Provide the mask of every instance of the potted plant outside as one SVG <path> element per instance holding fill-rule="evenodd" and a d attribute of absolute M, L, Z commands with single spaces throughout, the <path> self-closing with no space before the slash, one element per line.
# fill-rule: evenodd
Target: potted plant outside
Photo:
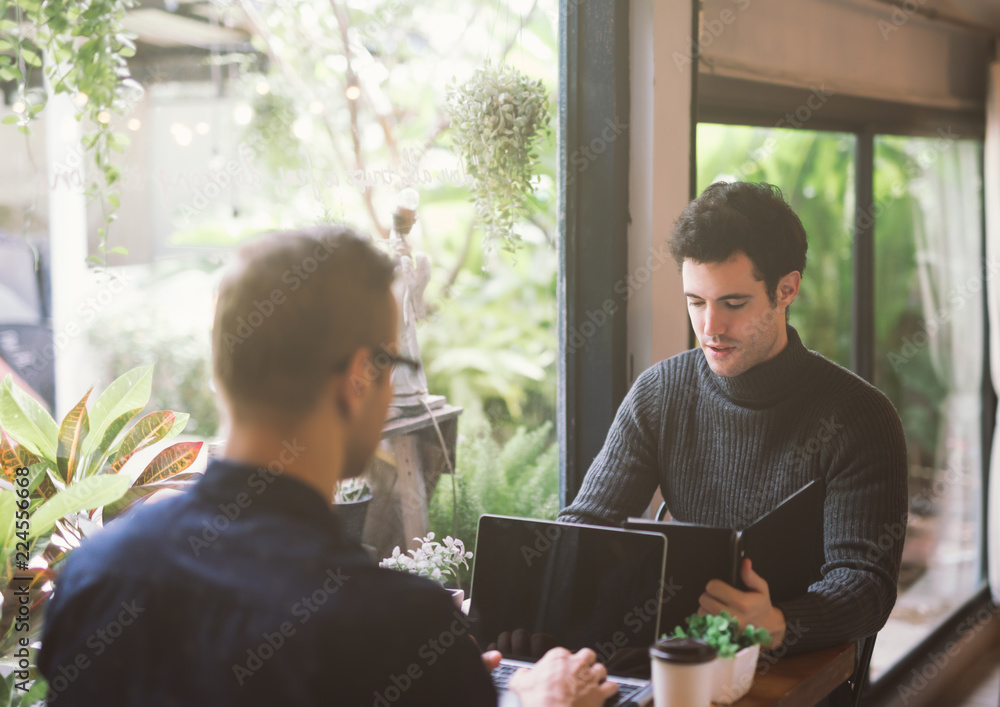
<path fill-rule="evenodd" d="M 430 532 L 423 538 L 414 538 L 422 544 L 419 548 L 402 553 L 399 546 L 395 547 L 391 556 L 386 558 L 380 562 L 380 567 L 404 571 L 431 579 L 444 586 L 448 582 L 458 583 L 458 573 L 460 568 L 468 569 L 467 562 L 474 554 L 466 551 L 463 541 L 447 535 L 441 543 L 435 541 L 435 534 Z M 457 606 L 461 608 L 464 598 L 464 590 L 458 587 L 449 589 Z"/>
<path fill-rule="evenodd" d="M 769 646 L 772 638 L 767 630 L 749 625 L 741 631 L 739 621 L 724 611 L 717 615 L 691 615 L 684 620 L 688 628 L 676 627 L 673 637 L 685 637 L 703 640 L 716 649 L 718 656 L 713 677 L 712 702 L 719 704 L 731 704 L 745 695 L 752 685 L 761 645 Z"/>
<path fill-rule="evenodd" d="M 346 535 L 350 538 L 360 543 L 362 539 L 368 507 L 373 497 L 366 481 L 360 477 L 356 477 L 338 482 L 334 495 L 334 502 L 336 510 L 342 521 Z"/>

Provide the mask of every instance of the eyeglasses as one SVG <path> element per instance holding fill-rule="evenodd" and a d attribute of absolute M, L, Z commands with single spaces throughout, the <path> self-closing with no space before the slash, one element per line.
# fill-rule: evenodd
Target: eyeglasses
<path fill-rule="evenodd" d="M 386 352 L 377 352 L 373 357 L 375 364 L 379 369 L 386 368 L 393 371 L 397 365 L 403 365 L 410 369 L 411 372 L 418 372 L 421 368 L 421 362 L 411 358 Z"/>
<path fill-rule="evenodd" d="M 422 366 L 420 361 L 408 357 L 395 354 L 382 350 L 373 353 L 370 366 L 377 371 L 387 370 L 392 371 L 399 365 L 404 365 L 413 372 L 419 371 Z M 340 363 L 333 367 L 333 372 L 341 372 L 346 369 L 349 359 Z"/>

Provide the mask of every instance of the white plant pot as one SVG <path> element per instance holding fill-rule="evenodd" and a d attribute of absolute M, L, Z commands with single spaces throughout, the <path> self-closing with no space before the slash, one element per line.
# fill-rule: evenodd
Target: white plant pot
<path fill-rule="evenodd" d="M 452 596 L 452 598 L 458 608 L 461 610 L 463 609 L 463 604 L 465 596 L 464 590 L 458 589 L 448 589 Z"/>
<path fill-rule="evenodd" d="M 741 650 L 734 656 L 730 658 L 721 658 L 716 661 L 714 668 L 713 685 L 712 703 L 728 705 L 740 699 L 749 691 L 754 679 L 760 650 L 759 644 Z"/>

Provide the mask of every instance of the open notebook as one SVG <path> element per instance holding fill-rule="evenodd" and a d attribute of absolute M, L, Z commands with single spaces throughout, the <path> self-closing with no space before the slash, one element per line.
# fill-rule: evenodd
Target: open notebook
<path fill-rule="evenodd" d="M 819 579 L 823 558 L 823 486 L 813 480 L 785 499 L 775 508 L 741 530 L 677 522 L 667 522 L 636 518 L 627 519 L 625 528 L 660 532 L 668 539 L 670 550 L 665 572 L 665 599 L 661 619 L 661 633 L 671 633 L 689 615 L 698 611 L 700 595 L 710 579 L 720 579 L 744 591 L 739 569 L 744 557 L 750 558 L 754 571 L 767 581 L 772 602 L 789 599 L 804 593 L 812 583 Z"/>

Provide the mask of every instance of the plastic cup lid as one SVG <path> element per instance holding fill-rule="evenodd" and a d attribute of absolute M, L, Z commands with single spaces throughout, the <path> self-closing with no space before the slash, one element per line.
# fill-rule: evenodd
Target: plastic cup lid
<path fill-rule="evenodd" d="M 716 649 L 704 641 L 690 638 L 670 638 L 657 641 L 650 649 L 650 657 L 673 663 L 694 664 L 700 664 L 709 662 L 716 658 L 717 653 Z"/>

